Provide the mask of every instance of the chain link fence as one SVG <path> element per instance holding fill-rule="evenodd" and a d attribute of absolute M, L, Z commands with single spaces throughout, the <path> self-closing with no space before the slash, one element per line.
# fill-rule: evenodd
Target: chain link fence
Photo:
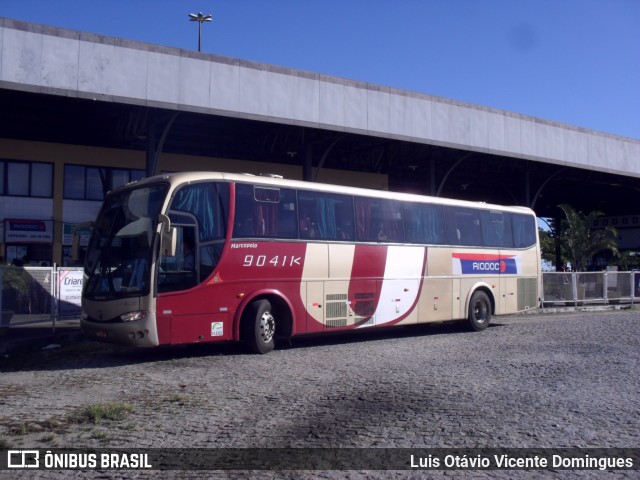
<path fill-rule="evenodd" d="M 62 267 L 4 267 L 0 268 L 0 283 L 1 287 L 0 298 L 0 328 L 5 329 L 10 327 L 40 323 L 51 323 L 52 329 L 55 330 L 55 322 L 60 319 L 79 318 L 82 283 L 82 269 Z"/>

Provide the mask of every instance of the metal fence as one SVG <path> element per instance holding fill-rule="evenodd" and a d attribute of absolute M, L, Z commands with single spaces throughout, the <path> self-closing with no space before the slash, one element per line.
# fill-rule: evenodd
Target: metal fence
<path fill-rule="evenodd" d="M 78 318 L 80 314 L 80 298 L 82 283 L 82 270 L 77 268 L 59 267 L 0 267 L 0 309 L 1 313 L 0 322 L 0 328 L 50 322 L 54 331 L 57 319 Z"/>
<path fill-rule="evenodd" d="M 542 281 L 543 285 L 541 301 L 541 307 L 568 306 L 574 306 L 594 304 L 603 305 L 621 303 L 635 303 L 640 301 L 640 272 L 619 272 L 604 271 L 600 272 L 574 272 L 570 273 L 558 272 L 544 272 Z"/>
<path fill-rule="evenodd" d="M 2 314 L 0 321 L 0 328 L 38 323 L 50 322 L 54 331 L 57 319 L 78 318 L 80 313 L 80 298 L 82 283 L 82 269 L 52 266 L 54 267 L 0 267 L 0 282 L 1 286 L 0 307 Z M 579 272 L 567 273 L 547 272 L 543 273 L 540 306 L 544 308 L 563 306 L 575 306 L 595 304 L 635 303 L 640 302 L 640 272 Z"/>

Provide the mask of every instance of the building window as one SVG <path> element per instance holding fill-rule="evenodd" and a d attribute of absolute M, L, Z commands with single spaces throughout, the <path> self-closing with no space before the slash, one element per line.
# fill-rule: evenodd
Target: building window
<path fill-rule="evenodd" d="M 7 186 L 7 191 L 8 195 L 17 196 L 29 196 L 29 164 L 25 163 L 16 163 L 12 162 L 8 164 L 8 177 L 10 180 Z"/>
<path fill-rule="evenodd" d="M 36 197 L 40 197 L 51 198 L 53 195 L 53 187 L 52 183 L 53 175 L 53 165 L 46 163 L 31 163 L 31 196 Z"/>
<path fill-rule="evenodd" d="M 104 190 L 109 190 L 108 186 L 105 187 L 105 170 L 96 168 L 86 168 L 86 193 L 82 198 L 89 200 L 96 200 L 101 201 L 104 197 Z"/>
<path fill-rule="evenodd" d="M 91 200 L 100 201 L 104 199 L 105 193 L 133 181 L 143 178 L 145 174 L 144 170 L 117 169 L 98 167 L 92 167 L 77 165 L 65 165 L 64 178 L 64 199 Z"/>
<path fill-rule="evenodd" d="M 53 194 L 53 165 L 49 163 L 28 162 L 0 161 L 0 195 L 41 197 L 46 198 L 51 198 Z"/>
<path fill-rule="evenodd" d="M 112 170 L 112 188 L 114 189 L 127 184 L 130 180 L 129 181 L 130 176 L 128 170 L 116 169 L 118 170 Z"/>
<path fill-rule="evenodd" d="M 64 198 L 71 199 L 84 199 L 84 167 L 72 165 L 66 165 L 64 172 Z"/>

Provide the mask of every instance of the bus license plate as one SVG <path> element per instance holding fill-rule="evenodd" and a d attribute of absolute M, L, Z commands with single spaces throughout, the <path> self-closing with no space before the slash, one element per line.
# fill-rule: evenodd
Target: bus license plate
<path fill-rule="evenodd" d="M 106 330 L 97 330 L 95 334 L 97 336 L 95 337 L 106 339 L 108 336 L 108 334 Z"/>

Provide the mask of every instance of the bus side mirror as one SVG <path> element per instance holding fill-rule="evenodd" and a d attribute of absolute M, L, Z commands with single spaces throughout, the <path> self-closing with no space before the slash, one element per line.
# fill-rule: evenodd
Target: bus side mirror
<path fill-rule="evenodd" d="M 158 220 L 161 225 L 161 251 L 163 256 L 167 256 L 171 257 L 176 256 L 177 242 L 177 230 L 171 227 L 171 225 L 169 217 L 163 214 L 159 214 Z"/>
<path fill-rule="evenodd" d="M 79 258 L 80 236 L 80 231 L 87 229 L 92 229 L 94 225 L 94 221 L 92 221 L 76 224 L 72 230 L 72 246 L 71 257 L 72 261 L 77 262 Z"/>

